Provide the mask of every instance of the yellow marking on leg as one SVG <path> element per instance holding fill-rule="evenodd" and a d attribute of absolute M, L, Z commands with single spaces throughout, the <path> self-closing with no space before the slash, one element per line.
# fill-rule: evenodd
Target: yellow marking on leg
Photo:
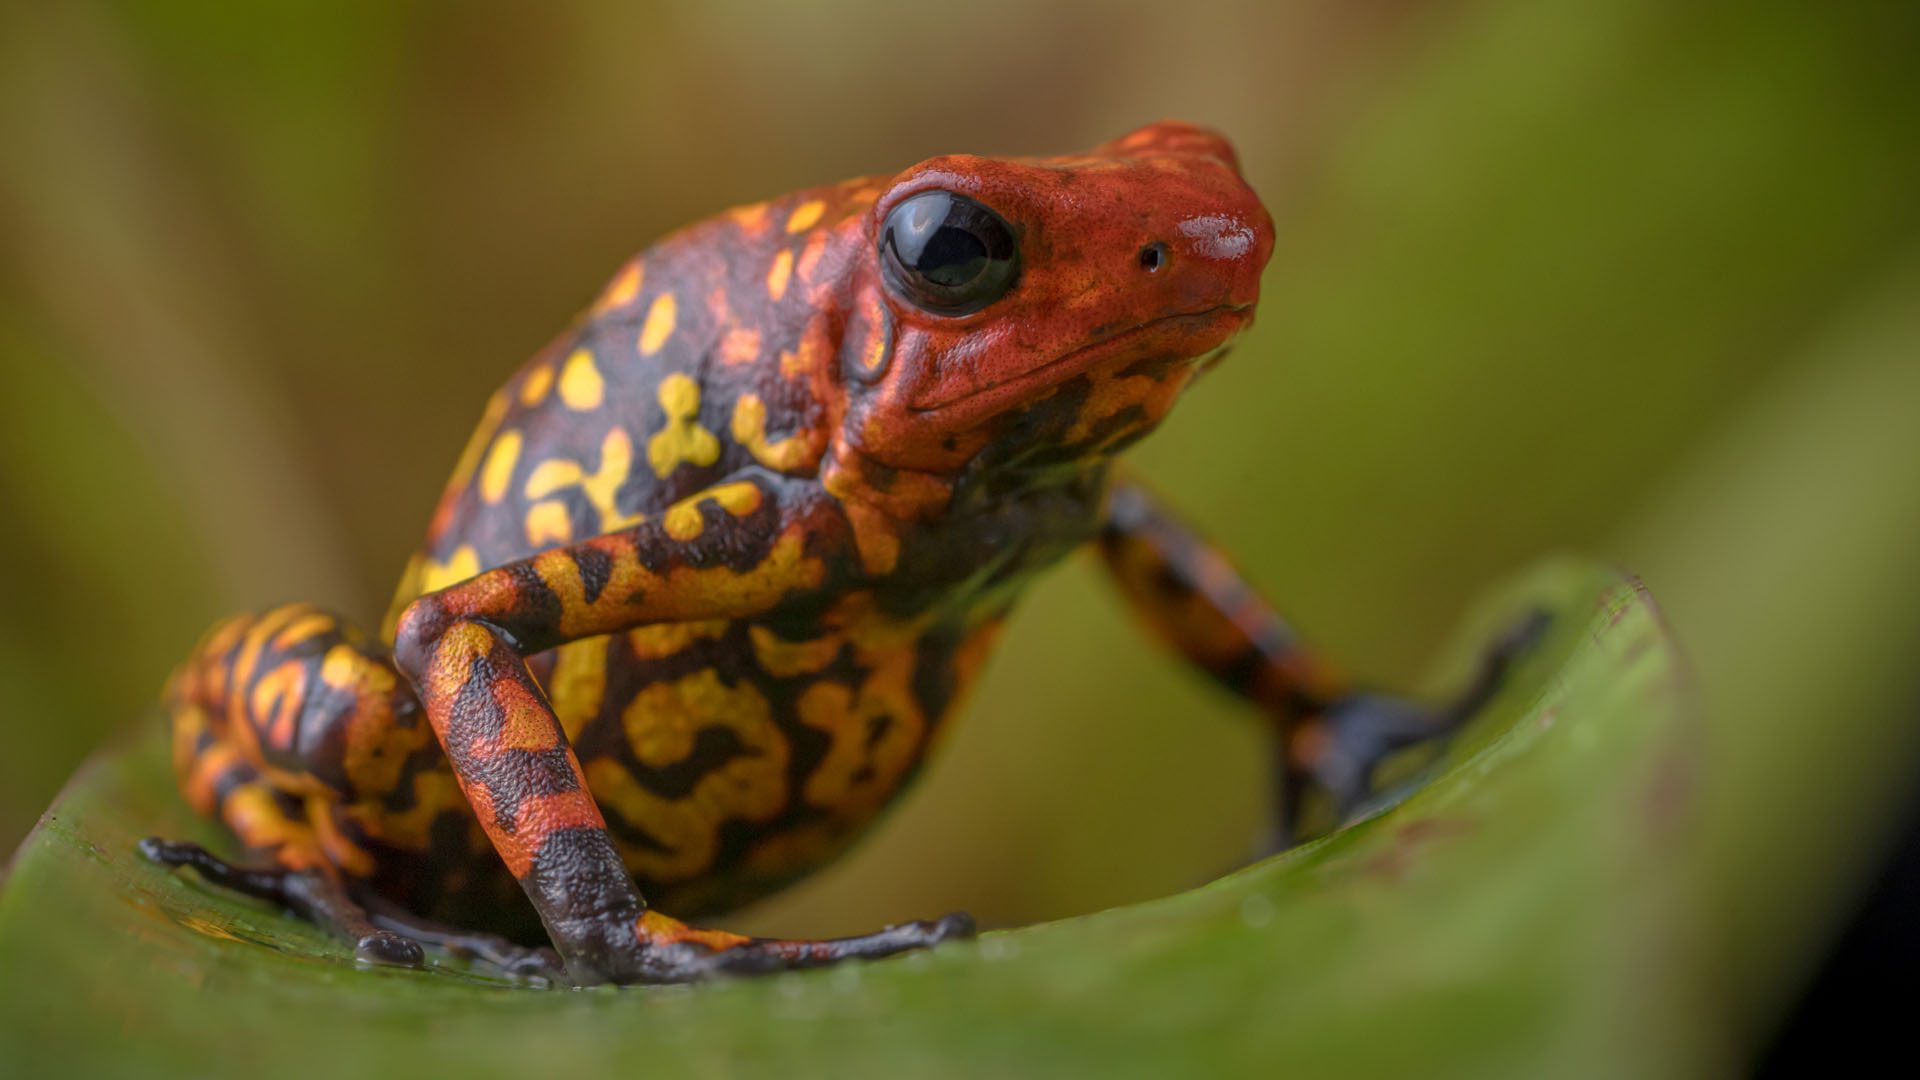
<path fill-rule="evenodd" d="M 655 683 L 643 688 L 622 713 L 622 727 L 636 759 L 652 769 L 684 762 L 694 751 L 699 733 L 710 726 L 732 730 L 745 752 L 702 775 L 685 798 L 668 801 L 644 787 L 619 762 L 604 756 L 587 762 L 587 784 L 598 802 L 659 841 L 665 852 L 616 840 L 628 869 L 659 881 L 684 880 L 708 870 L 717 854 L 719 827 L 728 820 L 765 821 L 781 811 L 787 800 L 788 743 L 774 723 L 765 697 L 749 682 L 728 687 L 712 669 L 703 669 L 676 681 Z"/>
<path fill-rule="evenodd" d="M 820 220 L 825 210 L 824 200 L 814 199 L 798 204 L 790 214 L 786 223 L 786 231 L 790 234 L 798 233 L 810 228 Z"/>
<path fill-rule="evenodd" d="M 527 513 L 525 521 L 528 543 L 536 547 L 569 543 L 572 539 L 572 528 L 571 517 L 565 503 L 558 500 L 544 500 L 533 505 Z"/>
<path fill-rule="evenodd" d="M 710 500 L 717 502 L 732 516 L 739 517 L 751 514 L 761 506 L 763 497 L 758 485 L 748 481 L 739 481 L 707 489 L 680 501 L 667 509 L 662 516 L 662 526 L 673 539 L 685 542 L 697 538 L 704 531 L 704 521 L 699 507 L 701 503 Z"/>
<path fill-rule="evenodd" d="M 768 294 L 773 301 L 777 302 L 783 299 L 792 273 L 794 258 L 791 250 L 782 249 L 775 256 L 766 280 Z"/>
<path fill-rule="evenodd" d="M 322 612 L 314 611 L 302 615 L 289 624 L 274 637 L 272 648 L 283 651 L 305 641 L 334 629 L 337 621 L 331 616 Z"/>
<path fill-rule="evenodd" d="M 600 451 L 600 466 L 589 475 L 580 463 L 569 459 L 549 459 L 534 468 L 523 490 L 528 500 L 540 500 L 570 486 L 580 487 L 600 516 L 599 534 L 629 527 L 645 519 L 640 513 L 629 514 L 619 511 L 615 503 L 618 488 L 630 477 L 633 459 L 633 445 L 625 429 L 617 426 L 610 429 L 604 438 Z"/>
<path fill-rule="evenodd" d="M 833 661 L 843 647 L 843 640 L 836 636 L 794 642 L 782 638 L 766 627 L 755 624 L 749 626 L 749 634 L 759 666 L 768 674 L 776 678 L 789 678 L 820 671 Z"/>
<path fill-rule="evenodd" d="M 319 849 L 310 826 L 292 819 L 281 808 L 270 787 L 261 781 L 236 786 L 228 794 L 220 808 L 221 816 L 247 847 L 273 851 L 276 863 L 291 869 L 311 869 L 326 865 L 326 859 Z"/>
<path fill-rule="evenodd" d="M 753 363 L 760 355 L 762 336 L 758 330 L 736 328 L 728 332 L 721 341 L 718 353 L 719 361 L 726 366 L 740 366 Z"/>
<path fill-rule="evenodd" d="M 520 388 L 518 397 L 521 404 L 529 408 L 536 407 L 541 403 L 552 388 L 555 378 L 554 369 L 551 362 L 539 364 L 528 372 Z"/>
<path fill-rule="evenodd" d="M 335 866 L 354 876 L 370 876 L 376 869 L 374 860 L 370 853 L 349 839 L 340 831 L 334 815 L 338 804 L 334 799 L 324 796 L 310 796 L 305 803 L 306 815 L 318 846 Z"/>
<path fill-rule="evenodd" d="M 585 349 L 577 349 L 568 356 L 561 370 L 558 386 L 560 397 L 567 407 L 576 411 L 590 411 L 599 407 L 604 399 L 604 381 L 596 366 L 591 352 Z"/>
<path fill-rule="evenodd" d="M 350 791 L 356 797 L 381 797 L 393 791 L 413 754 L 435 739 L 430 724 L 419 722 L 402 727 L 393 711 L 393 694 L 397 684 L 397 674 L 390 668 L 339 645 L 327 655 L 321 675 L 328 684 L 352 690 L 359 704 L 348 719 L 342 759 Z"/>
<path fill-rule="evenodd" d="M 499 724 L 493 737 L 473 740 L 476 754 L 489 755 L 517 750 L 538 752 L 553 749 L 557 744 L 555 722 L 539 695 L 518 681 L 504 678 L 496 681 L 490 689 L 490 694 L 499 712 Z"/>
<path fill-rule="evenodd" d="M 638 343 L 640 356 L 651 356 L 661 348 L 671 335 L 675 327 L 677 312 L 675 296 L 669 292 L 656 297 L 649 309 L 641 330 Z"/>
<path fill-rule="evenodd" d="M 288 605 L 268 612 L 250 625 L 240 645 L 231 684 L 236 690 L 249 686 L 268 643 L 280 630 L 311 610 L 309 605 Z M 252 759 L 259 759 L 258 747 L 247 714 L 250 702 L 241 692 L 227 695 L 226 730 L 234 736 Z"/>
<path fill-rule="evenodd" d="M 524 442 L 521 432 L 516 429 L 508 429 L 499 435 L 487 456 L 480 475 L 479 492 L 484 502 L 490 505 L 498 504 L 506 494 Z"/>
<path fill-rule="evenodd" d="M 606 288 L 594 305 L 593 311 L 598 314 L 629 303 L 637 296 L 643 282 L 643 266 L 637 259 L 626 264 Z"/>
<path fill-rule="evenodd" d="M 682 542 L 690 541 L 700 536 L 704 530 L 704 521 L 696 504 L 682 502 L 671 507 L 662 514 L 661 521 L 662 527 L 672 539 Z"/>
<path fill-rule="evenodd" d="M 301 660 L 289 660 L 277 666 L 255 683 L 249 703 L 256 740 L 263 731 L 266 744 L 283 751 L 292 748 L 295 722 L 305 700 L 306 684 L 306 663 Z"/>
<path fill-rule="evenodd" d="M 414 775 L 411 779 L 413 797 L 411 806 L 407 810 L 395 813 L 378 800 L 363 800 L 345 808 L 344 813 L 370 837 L 383 843 L 411 851 L 427 851 L 433 846 L 433 826 L 445 812 L 454 811 L 471 819 L 472 810 L 449 765 L 443 763 L 438 769 Z M 431 737 L 431 730 L 423 723 L 420 728 Z"/>
<path fill-rule="evenodd" d="M 230 770 L 242 765 L 241 755 L 234 746 L 225 742 L 215 742 L 202 751 L 193 751 L 193 737 L 185 739 L 183 757 L 180 729 L 176 728 L 175 760 L 177 777 L 188 804 L 200 815 L 211 815 L 217 811 L 215 795 L 217 781 Z M 181 714 L 175 713 L 177 723 Z"/>
<path fill-rule="evenodd" d="M 748 943 L 751 939 L 738 934 L 717 930 L 697 929 L 654 910 L 647 910 L 636 921 L 636 932 L 642 939 L 665 945 L 691 942 L 713 950 L 721 950 Z"/>
<path fill-rule="evenodd" d="M 199 737 L 208 730 L 209 717 L 204 707 L 191 701 L 176 702 L 169 710 L 171 761 L 176 778 L 183 786 L 190 775 L 199 753 L 198 747 Z"/>
<path fill-rule="evenodd" d="M 769 441 L 765 429 L 768 408 L 757 394 L 749 392 L 742 395 L 736 403 L 731 424 L 731 433 L 734 441 L 749 451 L 758 462 L 778 471 L 788 472 L 806 469 L 818 463 L 825 449 L 826 436 L 824 431 L 816 432 L 806 430 L 778 441 Z"/>
<path fill-rule="evenodd" d="M 576 739 L 583 728 L 601 709 L 606 689 L 608 640 L 604 638 L 590 638 L 561 646 L 556 650 L 554 667 L 546 687 L 554 713 L 569 741 Z"/>
<path fill-rule="evenodd" d="M 683 463 L 699 466 L 711 465 L 718 460 L 720 449 L 718 438 L 698 423 L 701 394 L 699 385 L 684 373 L 673 373 L 662 379 L 658 392 L 658 400 L 667 417 L 666 426 L 649 440 L 648 461 L 656 475 L 664 480 Z"/>

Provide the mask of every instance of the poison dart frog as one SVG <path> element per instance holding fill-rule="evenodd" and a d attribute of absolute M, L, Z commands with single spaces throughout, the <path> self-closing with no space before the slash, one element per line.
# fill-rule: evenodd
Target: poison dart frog
<path fill-rule="evenodd" d="M 1443 733 L 1487 694 L 1507 654 L 1493 651 L 1474 690 L 1447 709 L 1359 691 L 1310 651 L 1227 562 L 1114 465 L 1251 320 L 1275 231 L 1228 142 L 1208 129 L 1165 121 L 1074 156 L 1006 159 L 953 155 L 728 211 L 670 236 L 626 263 L 577 321 L 491 395 L 377 635 L 308 604 L 235 617 L 210 629 L 166 690 L 176 776 L 192 808 L 223 820 L 268 866 L 239 868 L 192 844 L 143 841 L 148 857 L 291 908 L 353 945 L 362 961 L 419 966 L 431 948 L 559 983 L 662 983 L 878 957 L 974 933 L 964 913 L 829 941 L 756 939 L 685 923 L 776 891 L 842 853 L 919 771 L 1025 585 L 1076 548 L 1097 549 L 1127 599 L 1178 652 L 1265 712 L 1278 735 L 1283 830 L 1292 828 L 1309 785 L 1345 809 L 1368 794 L 1372 766 L 1389 750 Z"/>

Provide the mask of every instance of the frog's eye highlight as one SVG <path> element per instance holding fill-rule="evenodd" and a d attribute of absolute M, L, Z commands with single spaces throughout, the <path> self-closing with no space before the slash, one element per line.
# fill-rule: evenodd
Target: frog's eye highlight
<path fill-rule="evenodd" d="M 892 208 L 885 221 L 880 240 L 880 261 L 889 283 L 901 295 L 923 309 L 942 315 L 962 315 L 977 311 L 1004 296 L 1016 281 L 1019 270 L 1018 248 L 1012 226 L 990 208 L 961 194 L 931 189 L 914 195 Z"/>

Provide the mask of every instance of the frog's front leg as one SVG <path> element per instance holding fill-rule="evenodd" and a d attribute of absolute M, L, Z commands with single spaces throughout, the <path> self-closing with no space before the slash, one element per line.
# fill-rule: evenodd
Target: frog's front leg
<path fill-rule="evenodd" d="M 1375 766 L 1396 750 L 1449 734 L 1493 697 L 1512 661 L 1532 645 L 1546 625 L 1544 614 L 1524 620 L 1488 649 L 1472 685 L 1447 704 L 1433 705 L 1355 688 L 1341 671 L 1305 646 L 1291 627 L 1216 549 L 1167 512 L 1140 483 L 1122 477 L 1111 487 L 1098 544 L 1124 595 L 1169 644 L 1227 688 L 1263 707 L 1276 726 L 1280 789 L 1277 804 L 1280 847 L 1298 839 L 1306 791 L 1313 786 L 1325 793 L 1334 823 L 1347 817 L 1371 794 Z"/>
<path fill-rule="evenodd" d="M 539 913 L 565 965 L 576 982 L 675 982 L 715 972 L 747 973 L 821 965 L 848 958 L 877 957 L 972 933 L 972 921 L 963 915 L 901 925 L 860 937 L 822 941 L 758 939 L 690 927 L 648 908 L 619 856 L 564 733 L 523 658 L 574 640 L 661 622 L 751 617 L 830 590 L 857 564 L 847 523 L 824 496 L 803 492 L 783 504 L 781 479 L 758 477 L 715 487 L 671 507 L 656 519 L 503 566 L 413 602 L 399 619 L 394 653 L 397 665 L 412 682 L 483 829 Z"/>

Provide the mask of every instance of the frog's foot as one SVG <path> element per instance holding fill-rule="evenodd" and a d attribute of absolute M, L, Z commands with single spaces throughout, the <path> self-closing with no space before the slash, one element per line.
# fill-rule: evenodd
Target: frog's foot
<path fill-rule="evenodd" d="M 865 935 L 825 940 L 790 940 L 748 937 L 719 931 L 696 929 L 652 910 L 634 917 L 606 916 L 595 929 L 582 936 L 598 941 L 598 947 L 579 951 L 573 958 L 573 974 L 578 982 L 683 983 L 720 975 L 752 975 L 825 966 L 849 960 L 874 959 L 932 946 L 946 940 L 973 937 L 977 930 L 973 919 L 965 913 L 952 913 L 936 920 L 907 922 Z"/>
<path fill-rule="evenodd" d="M 379 928 L 401 935 L 422 945 L 461 957 L 476 959 L 508 975 L 524 978 L 536 978 L 564 984 L 567 975 L 558 955 L 552 948 L 528 948 L 496 935 L 461 929 L 432 921 L 408 911 L 383 897 L 369 893 L 360 893 L 355 896 L 363 906 L 370 921 Z"/>
<path fill-rule="evenodd" d="M 354 946 L 356 959 L 368 963 L 410 967 L 424 966 L 424 951 L 417 941 L 376 925 L 364 908 L 353 900 L 337 879 L 321 871 L 280 868 L 254 869 L 233 866 L 194 843 L 165 841 L 153 836 L 140 841 L 139 849 L 147 858 L 166 866 L 191 866 L 211 883 L 283 906 Z"/>
<path fill-rule="evenodd" d="M 415 915 L 378 895 L 344 886 L 332 876 L 316 870 L 237 868 L 197 845 L 146 838 L 139 846 L 145 856 L 166 866 L 193 866 L 207 881 L 287 908 L 355 948 L 355 959 L 367 963 L 422 968 L 427 948 L 478 960 L 509 976 L 564 981 L 565 975 L 557 955 L 549 948 L 526 948 L 498 936 L 446 926 Z"/>
<path fill-rule="evenodd" d="M 1487 649 L 1473 683 L 1449 705 L 1437 707 L 1382 694 L 1355 693 L 1342 697 L 1292 727 L 1281 742 L 1282 783 L 1277 850 L 1283 850 L 1299 840 L 1311 791 L 1319 794 L 1323 812 L 1312 816 L 1331 826 L 1346 822 L 1374 793 L 1374 772 L 1381 762 L 1398 750 L 1449 736 L 1486 705 L 1498 691 L 1513 663 L 1541 640 L 1550 620 L 1546 611 L 1534 611 L 1508 629 Z"/>

